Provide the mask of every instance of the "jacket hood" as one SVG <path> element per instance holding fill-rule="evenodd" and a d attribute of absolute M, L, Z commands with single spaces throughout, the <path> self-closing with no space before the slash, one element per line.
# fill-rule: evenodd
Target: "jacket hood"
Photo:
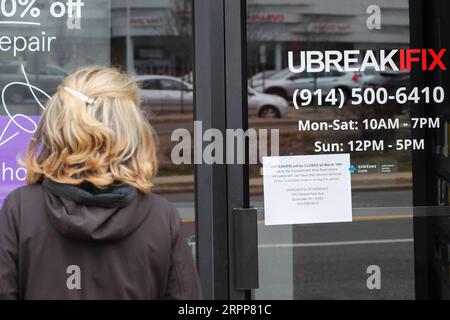
<path fill-rule="evenodd" d="M 123 184 L 103 189 L 99 189 L 87 182 L 79 186 L 57 183 L 46 178 L 43 182 L 45 208 L 50 220 L 56 229 L 64 236 L 75 239 L 96 241 L 101 240 L 117 240 L 125 237 L 138 228 L 147 216 L 150 210 L 150 203 L 138 200 L 145 195 L 131 186 Z"/>

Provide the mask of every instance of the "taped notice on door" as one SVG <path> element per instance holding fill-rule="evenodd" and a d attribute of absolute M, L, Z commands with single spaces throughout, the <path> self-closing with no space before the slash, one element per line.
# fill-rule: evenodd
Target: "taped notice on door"
<path fill-rule="evenodd" d="M 352 214 L 350 159 L 350 154 L 333 154 L 331 155 L 316 155 L 269 157 L 263 157 L 265 225 L 298 224 L 352 222 Z"/>

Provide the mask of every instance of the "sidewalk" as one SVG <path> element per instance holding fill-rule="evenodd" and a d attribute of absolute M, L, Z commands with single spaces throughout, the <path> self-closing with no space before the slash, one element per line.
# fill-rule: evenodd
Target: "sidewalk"
<path fill-rule="evenodd" d="M 327 112 L 307 112 L 307 113 L 295 110 L 297 111 L 291 111 L 288 116 L 281 118 L 263 118 L 252 116 L 248 118 L 250 124 L 265 124 L 270 125 L 277 124 L 284 125 L 289 124 L 296 125 L 300 119 L 306 120 L 325 121 L 333 121 L 336 117 L 335 113 Z M 169 123 L 182 123 L 193 122 L 193 113 L 168 113 L 166 114 L 153 114 L 150 119 L 150 122 L 154 124 Z"/>
<path fill-rule="evenodd" d="M 185 122 L 192 122 L 193 120 L 193 114 L 191 113 L 175 113 L 171 114 L 162 114 L 164 115 L 153 114 L 150 118 L 150 122 L 154 124 L 157 123 L 164 123 L 168 122 L 172 123 Z"/>
<path fill-rule="evenodd" d="M 149 119 L 152 124 L 171 123 L 189 123 L 194 121 L 192 115 L 193 114 L 167 114 L 163 115 L 155 115 Z M 249 124 L 265 124 L 269 125 L 274 124 L 291 124 L 296 125 L 298 118 L 288 117 L 276 119 L 270 119 L 254 117 L 249 117 Z"/>
<path fill-rule="evenodd" d="M 337 119 L 348 120 L 356 115 L 352 113 L 344 115 L 335 113 L 335 110 L 330 108 L 326 109 L 310 109 L 312 108 L 295 110 L 292 106 L 287 117 L 272 119 L 274 118 L 262 118 L 255 116 L 249 116 L 249 124 L 279 124 L 283 125 L 290 124 L 297 125 L 299 120 L 323 121 L 327 121 L 329 122 Z M 155 124 L 166 123 L 180 123 L 193 122 L 193 115 L 190 111 L 185 113 L 169 113 L 151 114 L 150 121 Z"/>
<path fill-rule="evenodd" d="M 412 174 L 409 172 L 398 172 L 396 173 L 389 173 L 383 174 L 379 173 L 369 174 L 356 174 L 352 175 L 352 191 L 358 191 L 383 190 L 390 190 L 407 189 L 412 187 Z M 154 180 L 155 186 L 155 191 L 163 193 L 179 193 L 194 192 L 194 177 L 190 174 L 185 176 L 172 176 L 158 177 Z M 250 178 L 250 194 L 263 194 L 263 177 Z"/>

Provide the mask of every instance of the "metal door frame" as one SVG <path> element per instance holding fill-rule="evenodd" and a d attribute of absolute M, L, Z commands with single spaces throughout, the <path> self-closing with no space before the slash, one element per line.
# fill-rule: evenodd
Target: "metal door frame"
<path fill-rule="evenodd" d="M 225 137 L 226 129 L 242 128 L 245 132 L 248 125 L 246 65 L 246 0 L 194 0 L 193 9 L 194 15 L 194 103 L 195 107 L 194 120 L 202 122 L 202 130 L 212 128 L 219 129 Z M 247 165 L 205 164 L 197 164 L 195 178 L 196 194 L 197 262 L 205 299 L 250 299 L 252 290 L 246 288 L 236 289 L 235 246 L 235 208 L 249 208 L 249 182 Z M 201 159 L 204 144 L 195 143 L 195 159 Z M 223 153 L 226 159 L 226 149 Z M 194 137 L 195 142 L 199 137 Z"/>

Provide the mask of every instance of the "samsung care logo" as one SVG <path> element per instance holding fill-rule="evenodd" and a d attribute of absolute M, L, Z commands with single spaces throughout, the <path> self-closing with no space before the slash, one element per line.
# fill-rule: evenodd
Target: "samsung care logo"
<path fill-rule="evenodd" d="M 360 50 L 346 50 L 342 52 L 334 50 L 324 51 L 300 51 L 299 55 L 295 56 L 292 50 L 288 52 L 288 62 L 290 71 L 294 73 L 309 72 L 314 73 L 326 71 L 327 72 L 333 69 L 342 72 L 354 72 L 363 71 L 369 68 L 378 71 L 386 71 L 390 70 L 394 71 L 411 70 L 412 64 L 419 64 L 422 71 L 432 71 L 436 69 L 447 70 L 443 60 L 446 49 L 441 49 L 437 52 L 433 49 L 396 49 L 392 50 L 379 50 L 377 55 L 374 50 L 368 50 L 361 56 Z M 361 61 L 361 65 L 356 65 Z"/>

